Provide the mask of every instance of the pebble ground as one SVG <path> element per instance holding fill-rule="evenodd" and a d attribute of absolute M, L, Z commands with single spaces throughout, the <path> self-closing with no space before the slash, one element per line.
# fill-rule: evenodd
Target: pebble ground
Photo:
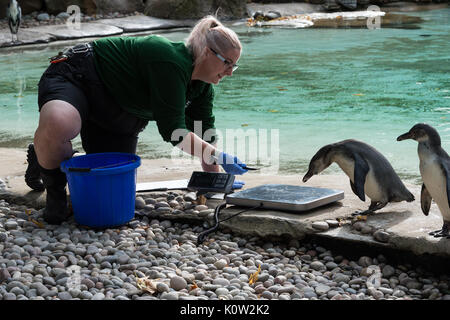
<path fill-rule="evenodd" d="M 191 300 L 263 300 L 267 299 L 290 300 L 300 299 L 317 300 L 413 300 L 417 299 L 450 300 L 449 276 L 434 274 L 421 268 L 410 265 L 392 265 L 383 255 L 365 256 L 352 260 L 313 243 L 291 240 L 285 243 L 271 242 L 255 237 L 239 236 L 219 231 L 210 235 L 204 244 L 197 245 L 197 236 L 203 227 L 166 220 L 156 220 L 150 216 L 156 210 L 207 210 L 192 203 L 192 199 L 186 198 L 186 194 L 169 192 L 150 195 L 139 199 L 138 217 L 120 228 L 97 230 L 81 227 L 74 222 L 73 218 L 59 226 L 46 224 L 42 219 L 42 211 L 0 200 L 0 300 L 140 300 L 144 299 Z"/>

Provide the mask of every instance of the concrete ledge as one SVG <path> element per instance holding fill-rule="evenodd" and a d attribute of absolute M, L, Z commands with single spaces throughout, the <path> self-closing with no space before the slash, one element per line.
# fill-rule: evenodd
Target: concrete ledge
<path fill-rule="evenodd" d="M 93 22 L 94 23 L 82 23 L 79 30 L 73 28 L 69 28 L 67 25 L 47 26 L 41 26 L 33 28 L 30 28 L 27 30 L 42 33 L 46 33 L 52 36 L 58 40 L 65 40 L 82 38 L 93 37 L 99 37 L 117 35 L 123 33 L 123 30 L 114 26 Z"/>
<path fill-rule="evenodd" d="M 122 29 L 124 33 L 133 32 L 137 32 L 154 30 L 161 29 L 168 29 L 184 27 L 190 27 L 194 25 L 196 21 L 186 20 L 169 20 L 146 16 L 131 16 L 127 17 L 114 19 L 102 19 L 95 22 L 97 23 L 112 26 Z"/>

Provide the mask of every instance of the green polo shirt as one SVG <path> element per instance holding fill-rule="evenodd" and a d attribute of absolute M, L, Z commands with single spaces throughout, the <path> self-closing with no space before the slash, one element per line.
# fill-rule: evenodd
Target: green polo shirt
<path fill-rule="evenodd" d="M 213 85 L 200 81 L 190 81 L 193 70 L 193 60 L 192 55 L 183 42 L 173 42 L 163 37 L 155 35 L 142 37 L 112 37 L 104 38 L 94 41 L 95 65 L 100 78 L 110 93 L 123 109 L 143 119 L 156 121 L 159 132 L 165 141 L 170 142 L 175 145 L 181 141 L 184 135 L 172 140 L 172 133 L 177 129 L 194 130 L 194 121 L 202 121 L 202 138 L 205 131 L 209 129 L 214 129 L 215 118 L 212 112 L 214 95 Z M 215 136 L 213 138 L 208 141 L 213 143 Z"/>

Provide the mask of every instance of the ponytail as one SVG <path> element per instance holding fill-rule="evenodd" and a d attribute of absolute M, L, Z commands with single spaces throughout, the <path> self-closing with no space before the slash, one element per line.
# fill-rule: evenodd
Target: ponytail
<path fill-rule="evenodd" d="M 209 15 L 201 19 L 194 27 L 186 40 L 186 45 L 194 56 L 194 65 L 198 63 L 202 58 L 202 54 L 205 47 L 211 47 L 219 52 L 224 52 L 232 48 L 241 50 L 242 46 L 235 32 L 225 26 L 213 16 Z"/>

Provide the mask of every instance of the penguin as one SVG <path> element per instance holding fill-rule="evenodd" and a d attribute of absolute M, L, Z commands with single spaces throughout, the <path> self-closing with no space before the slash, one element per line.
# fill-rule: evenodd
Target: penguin
<path fill-rule="evenodd" d="M 314 155 L 310 162 L 308 171 L 303 178 L 303 182 L 307 182 L 312 176 L 318 174 L 327 168 L 335 161 L 339 166 L 350 179 L 350 184 L 353 192 L 363 201 L 365 201 L 365 194 L 372 200 L 368 210 L 352 213 L 354 214 L 365 215 L 370 214 L 386 206 L 388 202 L 414 201 L 415 199 L 412 193 L 408 191 L 386 158 L 373 147 L 363 142 L 353 139 L 349 139 L 324 146 Z"/>
<path fill-rule="evenodd" d="M 12 38 L 12 42 L 14 42 L 14 35 L 16 35 L 17 42 L 18 40 L 18 35 L 17 35 L 20 25 L 22 16 L 21 13 L 21 9 L 19 5 L 16 0 L 10 0 L 7 7 L 6 11 L 6 15 L 8 20 L 8 24 L 10 29 Z"/>
<path fill-rule="evenodd" d="M 443 218 L 443 226 L 441 230 L 437 230 L 429 233 L 435 237 L 445 237 L 450 238 L 449 230 L 450 224 L 450 157 L 441 146 L 441 141 L 440 136 L 436 129 L 429 125 L 424 123 L 420 123 L 415 125 L 406 133 L 399 136 L 396 141 L 402 141 L 408 139 L 412 139 L 418 141 L 418 154 L 420 162 L 419 167 L 423 183 L 421 191 L 421 204 L 422 212 L 427 216 L 429 212 L 432 200 L 433 198 L 438 207 Z"/>

